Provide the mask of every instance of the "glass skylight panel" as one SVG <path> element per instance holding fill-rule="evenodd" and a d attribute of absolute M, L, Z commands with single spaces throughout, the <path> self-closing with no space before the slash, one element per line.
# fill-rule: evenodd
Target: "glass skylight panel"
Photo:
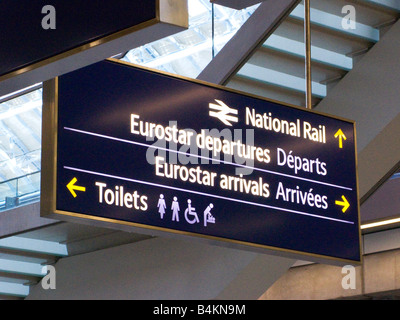
<path fill-rule="evenodd" d="M 40 188 L 40 175 L 38 172 L 41 168 L 41 126 L 42 104 L 42 90 L 40 89 L 16 97 L 6 101 L 5 96 L 0 99 L 5 102 L 0 103 L 0 209 L 6 207 L 12 201 L 17 202 L 18 197 L 25 196 L 29 194 L 38 193 Z M 16 96 L 13 92 L 9 97 Z"/>
<path fill-rule="evenodd" d="M 158 56 L 161 56 L 176 52 L 180 49 L 178 45 L 175 40 L 171 37 L 168 38 L 164 39 L 163 39 L 156 42 L 152 45 L 153 50 L 157 51 Z"/>
<path fill-rule="evenodd" d="M 123 60 L 142 65 L 144 65 L 149 62 L 160 56 L 153 50 L 150 50 L 142 45 L 142 47 L 135 49 L 137 50 L 132 50 L 128 52 L 125 56 Z"/>
<path fill-rule="evenodd" d="M 207 0 L 189 0 L 189 29 L 177 34 L 129 51 L 122 60 L 149 67 L 189 77 L 196 78 L 213 57 L 212 54 L 216 54 L 231 38 L 256 9 L 258 5 L 253 6 L 242 10 L 236 10 L 214 4 L 214 31 L 212 27 L 213 23 L 213 5 Z"/>
<path fill-rule="evenodd" d="M 201 43 L 207 39 L 202 33 L 201 34 L 197 28 L 195 29 L 190 29 L 184 32 L 179 33 L 173 37 L 177 42 L 180 46 L 181 49 L 184 49 L 189 48 L 198 44 Z"/>

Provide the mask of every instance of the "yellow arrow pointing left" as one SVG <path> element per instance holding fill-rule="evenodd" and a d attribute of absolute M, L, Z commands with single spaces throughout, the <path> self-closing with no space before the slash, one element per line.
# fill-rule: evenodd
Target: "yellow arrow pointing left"
<path fill-rule="evenodd" d="M 78 197 L 75 191 L 80 191 L 85 192 L 86 190 L 86 188 L 81 186 L 76 186 L 75 183 L 77 182 L 77 178 L 74 177 L 68 184 L 67 187 L 69 191 L 70 191 L 74 198 Z"/>

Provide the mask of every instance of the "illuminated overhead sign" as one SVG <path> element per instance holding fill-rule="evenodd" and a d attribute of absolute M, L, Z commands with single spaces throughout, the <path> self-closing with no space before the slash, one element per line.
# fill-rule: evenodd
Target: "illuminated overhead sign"
<path fill-rule="evenodd" d="M 149 42 L 154 41 L 185 29 L 188 23 L 187 0 L 153 0 L 141 1 L 121 0 L 109 1 L 53 0 L 49 1 L 13 0 L 1 0 L 0 5 L 0 18 L 1 24 L 0 45 L 0 95 L 5 94 L 35 83 L 40 82 L 129 50 Z"/>
<path fill-rule="evenodd" d="M 42 214 L 60 219 L 84 219 L 123 229 L 138 228 L 143 232 L 165 232 L 201 238 L 221 244 L 265 252 L 306 258 L 310 261 L 360 262 L 359 212 L 356 167 L 355 126 L 353 122 L 255 97 L 217 86 L 147 70 L 113 60 L 108 60 L 65 75 L 45 84 L 44 89 L 44 111 L 42 189 Z"/>

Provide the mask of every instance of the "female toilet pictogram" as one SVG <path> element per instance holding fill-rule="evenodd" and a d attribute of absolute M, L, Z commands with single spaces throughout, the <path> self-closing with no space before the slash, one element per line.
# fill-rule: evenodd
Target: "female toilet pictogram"
<path fill-rule="evenodd" d="M 164 196 L 163 194 L 160 194 L 160 196 L 157 206 L 159 208 L 158 211 L 160 214 L 161 219 L 163 219 L 163 217 L 165 213 L 166 205 L 165 201 Z"/>

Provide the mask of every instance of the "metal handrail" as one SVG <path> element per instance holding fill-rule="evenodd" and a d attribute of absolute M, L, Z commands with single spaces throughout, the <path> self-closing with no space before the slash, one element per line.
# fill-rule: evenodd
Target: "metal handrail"
<path fill-rule="evenodd" d="M 33 172 L 25 175 L 9 179 L 9 180 L 2 181 L 1 180 L 0 185 L 2 184 L 9 183 L 12 181 L 17 180 L 40 173 L 42 171 L 40 170 Z"/>

